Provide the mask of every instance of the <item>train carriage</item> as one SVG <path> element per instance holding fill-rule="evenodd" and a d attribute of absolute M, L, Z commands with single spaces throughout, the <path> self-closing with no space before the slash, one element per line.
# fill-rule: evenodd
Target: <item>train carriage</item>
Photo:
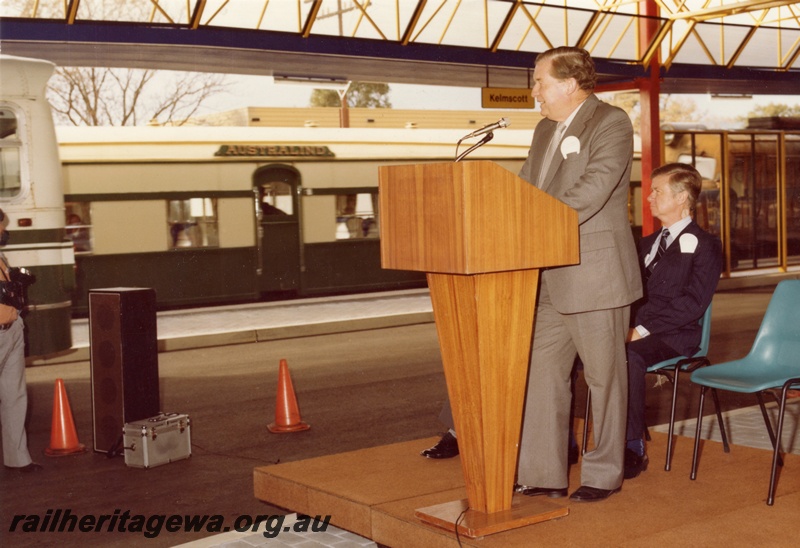
<path fill-rule="evenodd" d="M 76 311 L 85 312 L 87 290 L 98 287 L 132 285 L 156 288 L 160 308 L 405 288 L 425 286 L 422 273 L 381 269 L 379 255 L 378 166 L 396 163 L 452 161 L 463 130 L 204 127 L 135 127 L 57 128 L 63 168 L 68 233 L 75 239 L 77 272 Z M 503 130 L 488 144 L 474 151 L 468 159 L 491 159 L 516 174 L 528 153 L 531 130 Z"/>
<path fill-rule="evenodd" d="M 2 250 L 13 267 L 26 268 L 36 281 L 27 288 L 27 305 L 23 312 L 25 324 L 26 353 L 31 356 L 51 355 L 71 348 L 71 295 L 74 288 L 74 263 L 73 248 L 65 237 L 65 222 L 60 163 L 50 108 L 45 98 L 45 87 L 55 65 L 45 61 L 0 55 L 0 193 L 0 206 L 10 219 L 8 227 L 10 241 Z"/>
<path fill-rule="evenodd" d="M 76 237 L 77 289 L 74 298 L 75 311 L 86 312 L 86 291 L 95 287 L 133 284 L 156 288 L 161 308 L 418 287 L 425 283 L 422 273 L 380 269 L 378 228 L 380 224 L 377 195 L 378 167 L 386 164 L 452 161 L 463 130 L 432 130 L 428 129 L 203 127 L 58 128 L 70 236 Z M 693 162 L 705 177 L 697 214 L 699 224 L 721 237 L 725 246 L 725 278 L 794 269 L 800 264 L 797 163 L 800 137 L 795 129 L 718 131 L 671 127 L 664 132 L 665 161 Z M 516 173 L 527 155 L 532 131 L 504 129 L 465 160 L 489 159 Z M 636 237 L 641 234 L 642 218 L 641 167 L 637 146 L 630 195 L 630 221 Z"/>

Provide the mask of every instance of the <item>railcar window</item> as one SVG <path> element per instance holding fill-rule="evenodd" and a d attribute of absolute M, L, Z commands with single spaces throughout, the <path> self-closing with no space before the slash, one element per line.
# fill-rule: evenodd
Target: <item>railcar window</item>
<path fill-rule="evenodd" d="M 261 184 L 259 188 L 261 209 L 264 216 L 274 216 L 293 215 L 292 189 L 292 185 L 282 182 L 273 181 L 268 183 Z"/>
<path fill-rule="evenodd" d="M 9 109 L 1 108 L 0 113 L 0 197 L 11 197 L 17 195 L 21 189 L 21 152 L 22 142 L 18 133 L 17 116 Z"/>
<path fill-rule="evenodd" d="M 378 226 L 378 193 L 361 193 L 357 194 L 336 195 L 336 240 L 353 239 L 378 238 L 379 234 Z"/>
<path fill-rule="evenodd" d="M 210 198 L 191 198 L 183 200 L 169 200 L 167 205 L 168 209 L 168 231 L 170 249 L 188 248 L 219 247 L 217 208 L 217 200 Z"/>
<path fill-rule="evenodd" d="M 67 236 L 73 243 L 74 250 L 76 254 L 86 254 L 92 252 L 92 235 L 91 212 L 91 204 L 86 202 L 68 202 L 65 204 L 66 218 L 66 232 Z"/>

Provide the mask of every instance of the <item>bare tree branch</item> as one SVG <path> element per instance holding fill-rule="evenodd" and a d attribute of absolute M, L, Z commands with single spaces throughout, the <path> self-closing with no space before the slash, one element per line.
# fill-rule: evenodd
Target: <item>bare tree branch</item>
<path fill-rule="evenodd" d="M 154 122 L 161 124 L 182 125 L 202 107 L 204 102 L 215 94 L 224 92 L 228 85 L 226 76 L 221 74 L 187 73 L 133 69 L 60 67 L 49 83 L 48 95 L 59 122 L 74 125 L 136 125 Z"/>

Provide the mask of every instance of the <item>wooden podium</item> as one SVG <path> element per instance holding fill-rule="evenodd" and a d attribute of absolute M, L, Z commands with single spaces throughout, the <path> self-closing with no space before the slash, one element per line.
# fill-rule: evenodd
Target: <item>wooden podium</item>
<path fill-rule="evenodd" d="M 381 260 L 383 268 L 426 272 L 457 435 L 468 499 L 416 510 L 417 518 L 472 538 L 567 515 L 568 509 L 549 500 L 513 495 L 520 433 L 540 268 L 579 263 L 577 212 L 491 161 L 468 161 L 379 167 Z"/>

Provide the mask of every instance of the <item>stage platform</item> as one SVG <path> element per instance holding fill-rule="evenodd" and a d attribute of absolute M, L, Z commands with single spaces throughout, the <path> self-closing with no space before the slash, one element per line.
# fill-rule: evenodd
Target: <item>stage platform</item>
<path fill-rule="evenodd" d="M 420 457 L 418 452 L 438 441 L 434 437 L 293 462 L 254 468 L 254 493 L 258 499 L 300 514 L 332 516 L 331 524 L 386 546 L 409 548 L 461 546 L 507 547 L 552 546 L 711 546 L 784 546 L 796 522 L 796 512 L 800 504 L 800 455 L 785 454 L 785 472 L 779 480 L 774 507 L 766 506 L 771 451 L 735 445 L 727 455 L 719 442 L 704 440 L 697 481 L 689 480 L 693 439 L 678 436 L 671 472 L 664 471 L 666 435 L 654 432 L 649 446 L 650 469 L 637 478 L 625 482 L 621 492 L 600 503 L 577 503 L 564 499 L 541 499 L 544 506 L 568 509 L 567 516 L 472 540 L 424 523 L 415 517 L 415 510 L 467 497 L 459 459 L 431 460 Z M 579 467 L 573 466 L 570 475 L 570 493 L 580 485 Z"/>

